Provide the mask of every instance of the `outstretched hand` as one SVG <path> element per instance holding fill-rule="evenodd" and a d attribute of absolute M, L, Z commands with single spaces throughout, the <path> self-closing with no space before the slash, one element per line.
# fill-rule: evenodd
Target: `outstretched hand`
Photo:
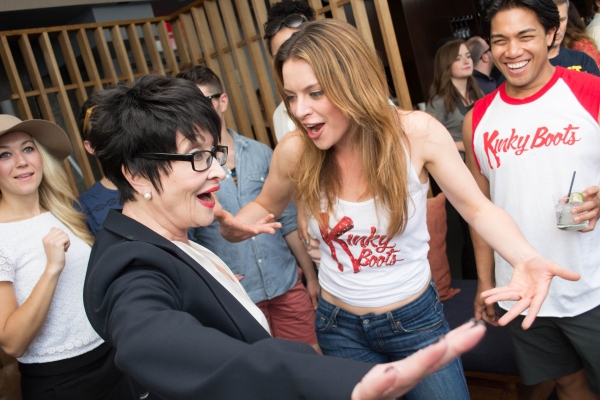
<path fill-rule="evenodd" d="M 571 281 L 575 281 L 581 279 L 578 273 L 562 268 L 557 264 L 542 257 L 538 256 L 531 259 L 526 262 L 517 264 L 514 268 L 511 280 L 507 286 L 495 288 L 481 293 L 481 297 L 485 299 L 485 303 L 490 305 L 499 301 L 505 301 L 510 300 L 518 302 L 498 321 L 502 327 L 507 324 L 524 311 L 529 308 L 529 311 L 522 324 L 522 329 L 528 329 L 533 323 L 548 293 L 551 282 L 554 276 Z"/>
<path fill-rule="evenodd" d="M 226 211 L 217 202 L 214 213 L 220 225 L 219 229 L 222 236 L 228 241 L 233 243 L 245 240 L 262 233 L 274 234 L 276 229 L 281 228 L 281 223 L 277 222 L 270 222 L 274 219 L 274 215 L 270 214 L 253 224 L 249 225 L 238 219 L 230 213 Z"/>
<path fill-rule="evenodd" d="M 378 365 L 371 369 L 355 387 L 351 396 L 352 400 L 394 399 L 406 393 L 425 377 L 472 348 L 481 340 L 485 332 L 485 325 L 471 321 L 449 332 L 438 342 L 400 361 Z"/>

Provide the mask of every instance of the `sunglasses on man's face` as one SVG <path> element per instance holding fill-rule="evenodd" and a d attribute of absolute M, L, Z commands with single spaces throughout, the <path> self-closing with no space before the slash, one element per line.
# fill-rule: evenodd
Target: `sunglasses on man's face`
<path fill-rule="evenodd" d="M 286 27 L 294 29 L 300 27 L 301 23 L 307 22 L 306 16 L 299 14 L 292 14 L 282 20 L 278 19 L 267 23 L 264 28 L 265 34 L 267 36 L 273 36 L 285 25 Z"/>

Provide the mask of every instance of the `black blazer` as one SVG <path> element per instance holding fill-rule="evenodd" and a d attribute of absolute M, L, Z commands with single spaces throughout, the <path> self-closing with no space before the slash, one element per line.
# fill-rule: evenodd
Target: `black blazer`
<path fill-rule="evenodd" d="M 307 344 L 272 338 L 241 304 L 202 267 L 174 244 L 137 222 L 112 209 L 95 241 L 91 254 L 84 289 L 84 303 L 87 315 L 92 325 L 102 338 L 116 349 L 115 362 L 120 369 L 150 390 L 154 397 L 166 399 L 284 399 L 349 399 L 352 389 L 373 365 L 338 358 L 318 356 Z"/>

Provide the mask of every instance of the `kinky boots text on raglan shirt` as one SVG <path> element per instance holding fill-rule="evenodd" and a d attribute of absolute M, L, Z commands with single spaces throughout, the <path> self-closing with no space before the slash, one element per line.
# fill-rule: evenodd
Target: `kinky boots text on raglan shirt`
<path fill-rule="evenodd" d="M 581 273 L 581 279 L 575 283 L 555 277 L 552 281 L 548 295 L 538 315 L 563 317 L 578 315 L 600 305 L 600 231 L 598 227 L 591 233 L 558 230 L 553 195 L 558 192 L 567 195 L 573 172 L 577 171 L 574 188 L 581 190 L 600 183 L 600 128 L 598 121 L 600 106 L 600 78 L 588 74 L 557 67 L 552 79 L 534 95 L 524 99 L 509 98 L 504 85 L 475 104 L 472 117 L 473 151 L 481 173 L 489 180 L 492 201 L 510 214 L 526 238 L 542 256 L 556 262 L 564 268 Z M 509 283 L 513 269 L 503 258 L 495 254 L 496 286 L 504 286 Z M 500 302 L 501 308 L 510 309 L 515 302 Z"/>

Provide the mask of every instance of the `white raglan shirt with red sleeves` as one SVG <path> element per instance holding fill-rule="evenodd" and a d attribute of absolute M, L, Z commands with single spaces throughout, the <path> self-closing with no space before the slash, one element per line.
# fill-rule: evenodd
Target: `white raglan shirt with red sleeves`
<path fill-rule="evenodd" d="M 600 78 L 588 74 L 557 67 L 553 77 L 542 89 L 532 96 L 524 99 L 509 98 L 504 85 L 475 104 L 472 117 L 473 137 L 472 141 L 475 158 L 481 172 L 489 181 L 492 201 L 510 214 L 526 238 L 541 255 L 556 262 L 564 268 L 581 273 L 581 279 L 575 283 L 556 277 L 552 280 L 548 296 L 538 316 L 568 317 L 581 314 L 600 305 L 600 225 L 593 232 L 563 231 L 557 228 L 553 194 L 562 191 L 567 194 L 573 173 L 577 171 L 574 187 L 581 190 L 600 183 L 600 128 L 598 121 L 600 106 Z M 509 282 L 514 268 L 495 252 L 495 274 L 497 287 L 506 286 Z M 499 302 L 501 307 L 508 310 L 516 303 L 514 301 Z"/>

